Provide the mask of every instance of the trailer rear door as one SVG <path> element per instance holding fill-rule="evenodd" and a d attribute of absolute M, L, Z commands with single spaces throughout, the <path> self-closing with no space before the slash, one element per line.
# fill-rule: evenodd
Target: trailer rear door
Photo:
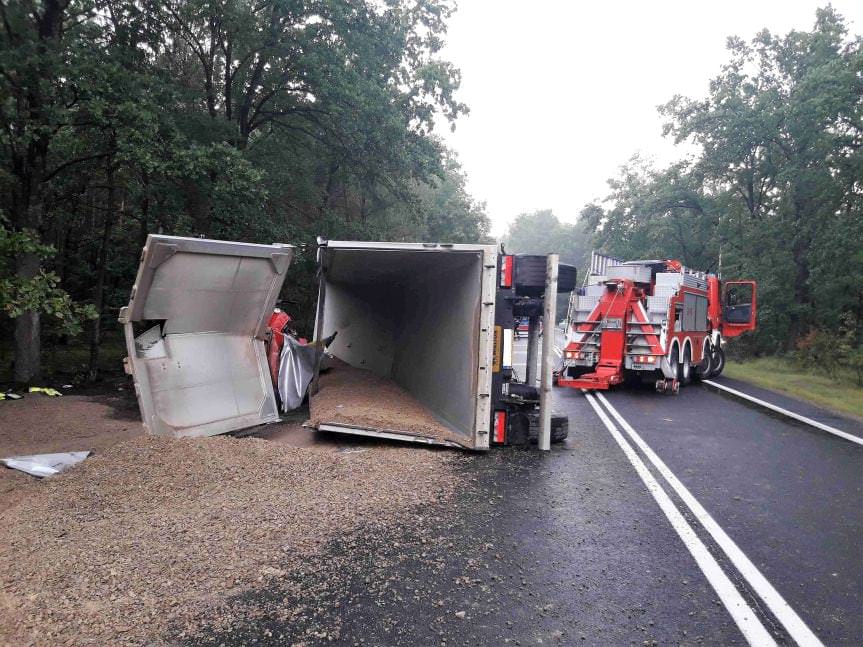
<path fill-rule="evenodd" d="M 121 310 L 120 320 L 124 327 L 128 354 L 127 371 L 132 374 L 145 428 L 151 433 L 176 437 L 208 436 L 279 420 L 263 342 L 266 326 L 290 264 L 294 249 L 286 244 L 262 245 L 156 235 L 148 236 L 129 304 Z"/>

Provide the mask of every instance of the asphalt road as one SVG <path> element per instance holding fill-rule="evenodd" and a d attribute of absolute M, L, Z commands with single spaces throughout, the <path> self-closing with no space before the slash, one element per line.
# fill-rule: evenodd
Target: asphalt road
<path fill-rule="evenodd" d="M 702 385 L 690 385 L 677 396 L 662 396 L 650 390 L 616 390 L 599 399 L 571 389 L 555 389 L 555 409 L 570 416 L 570 439 L 546 453 L 512 447 L 466 458 L 463 467 L 464 490 L 457 503 L 444 511 L 418 513 L 416 523 L 391 536 L 361 537 L 367 549 L 365 562 L 342 574 L 337 592 L 314 613 L 339 617 L 339 634 L 310 641 L 307 624 L 255 614 L 224 643 L 233 644 L 268 644 L 421 645 L 540 645 L 793 644 L 860 645 L 863 640 L 863 509 L 859 506 L 863 484 L 863 446 L 786 419 Z M 786 399 L 776 402 L 855 434 L 863 431 L 858 423 Z M 294 589 L 319 586 L 312 568 L 307 580 Z M 516 361 L 523 358 L 522 341 L 516 344 Z"/>

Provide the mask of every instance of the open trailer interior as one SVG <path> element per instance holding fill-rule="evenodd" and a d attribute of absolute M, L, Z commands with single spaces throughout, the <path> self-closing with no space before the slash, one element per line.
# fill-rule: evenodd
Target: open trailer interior
<path fill-rule="evenodd" d="M 319 248 L 322 271 L 315 339 L 324 339 L 337 334 L 328 351 L 341 362 L 322 372 L 310 398 L 312 422 L 321 429 L 486 449 L 489 443 L 491 373 L 497 258 L 494 245 L 438 245 L 414 243 L 364 243 L 353 241 L 326 241 Z M 326 394 L 337 385 L 348 397 L 335 400 Z"/>

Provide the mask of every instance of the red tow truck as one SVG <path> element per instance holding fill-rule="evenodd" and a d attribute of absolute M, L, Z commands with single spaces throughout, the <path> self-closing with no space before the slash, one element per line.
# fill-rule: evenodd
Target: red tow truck
<path fill-rule="evenodd" d="M 587 390 L 606 390 L 627 380 L 654 381 L 657 391 L 677 394 L 680 386 L 694 379 L 714 377 L 721 373 L 725 365 L 724 340 L 754 329 L 756 324 L 756 283 L 752 281 L 721 281 L 717 275 L 690 270 L 675 260 L 641 260 L 628 262 L 593 252 L 591 260 L 591 269 L 584 286 L 572 294 L 569 304 L 562 364 L 556 375 L 558 385 Z"/>

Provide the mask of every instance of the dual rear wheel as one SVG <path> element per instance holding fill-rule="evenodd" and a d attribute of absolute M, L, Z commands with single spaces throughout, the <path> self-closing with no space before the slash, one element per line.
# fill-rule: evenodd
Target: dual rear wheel
<path fill-rule="evenodd" d="M 707 379 L 719 376 L 723 371 L 725 364 L 725 354 L 723 349 L 719 348 L 705 353 L 701 363 L 694 367 L 693 376 L 697 379 Z"/>
<path fill-rule="evenodd" d="M 693 380 L 701 380 L 716 377 L 722 373 L 725 365 L 725 352 L 720 348 L 706 352 L 699 364 L 693 364 L 691 358 L 691 350 L 688 345 L 684 348 L 682 360 L 680 359 L 678 346 L 673 349 L 669 358 L 669 364 L 673 369 L 676 381 L 685 386 Z"/>

